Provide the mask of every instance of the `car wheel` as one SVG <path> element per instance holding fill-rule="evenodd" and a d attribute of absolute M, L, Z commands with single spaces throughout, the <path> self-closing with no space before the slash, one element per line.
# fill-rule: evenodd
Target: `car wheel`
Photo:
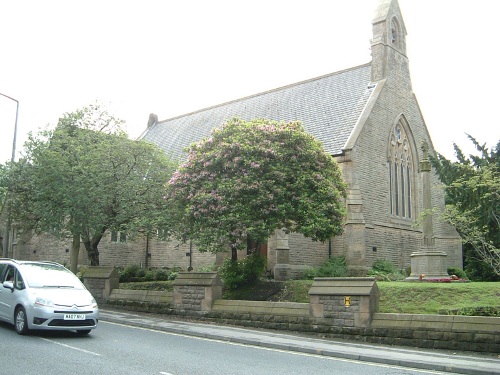
<path fill-rule="evenodd" d="M 86 335 L 90 333 L 92 331 L 90 330 L 77 330 L 77 333 L 80 335 Z"/>
<path fill-rule="evenodd" d="M 27 334 L 29 330 L 28 328 L 27 317 L 25 309 L 22 307 L 18 307 L 15 312 L 15 328 L 17 333 L 21 335 L 23 335 Z"/>

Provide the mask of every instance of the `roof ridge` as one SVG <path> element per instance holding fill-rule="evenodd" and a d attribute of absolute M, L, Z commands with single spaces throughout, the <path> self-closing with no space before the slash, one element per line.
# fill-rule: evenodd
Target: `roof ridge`
<path fill-rule="evenodd" d="M 246 100 L 252 98 L 286 89 L 292 87 L 322 79 L 327 77 L 344 73 L 354 70 L 366 67 L 371 65 L 371 62 L 341 70 L 316 77 L 297 82 L 283 86 L 261 92 L 247 96 L 203 108 L 190 112 L 180 115 L 168 118 L 157 122 L 153 127 L 166 122 L 199 113 L 216 108 L 225 106 L 229 104 L 238 102 Z"/>

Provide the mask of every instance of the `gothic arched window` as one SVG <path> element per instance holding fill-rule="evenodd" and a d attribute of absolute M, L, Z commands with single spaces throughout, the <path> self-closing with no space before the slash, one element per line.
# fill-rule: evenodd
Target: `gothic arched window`
<path fill-rule="evenodd" d="M 401 25 L 396 17 L 393 17 L 390 24 L 389 35 L 389 44 L 401 52 L 405 53 L 405 43 L 404 32 L 401 26 Z"/>
<path fill-rule="evenodd" d="M 400 119 L 391 132 L 389 143 L 388 162 L 389 184 L 390 210 L 391 216 L 400 218 L 411 219 L 414 215 L 412 207 L 413 197 L 413 189 L 414 171 L 412 154 L 409 137 L 404 125 L 403 119 Z"/>

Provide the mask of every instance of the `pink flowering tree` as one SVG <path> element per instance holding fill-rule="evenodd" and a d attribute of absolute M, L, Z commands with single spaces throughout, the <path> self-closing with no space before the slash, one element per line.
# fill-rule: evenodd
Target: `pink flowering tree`
<path fill-rule="evenodd" d="M 218 252 L 232 250 L 232 259 L 236 260 L 236 251 L 245 247 L 249 238 L 258 243 L 264 243 L 276 229 L 284 229 L 290 232 L 297 232 L 318 241 L 326 241 L 342 232 L 345 213 L 344 205 L 346 190 L 338 165 L 331 156 L 325 153 L 320 142 L 306 132 L 300 122 L 279 122 L 262 119 L 247 121 L 234 117 L 219 129 L 215 129 L 210 137 L 190 146 L 188 150 L 188 159 L 174 174 L 167 185 L 166 198 L 168 215 L 173 235 L 185 241 L 192 239 L 200 251 Z"/>

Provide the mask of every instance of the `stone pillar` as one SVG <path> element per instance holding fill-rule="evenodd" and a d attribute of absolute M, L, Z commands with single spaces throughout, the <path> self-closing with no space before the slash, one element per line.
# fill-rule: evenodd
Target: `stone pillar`
<path fill-rule="evenodd" d="M 423 157 L 420 163 L 420 171 L 422 175 L 422 181 L 424 218 L 422 226 L 422 242 L 420 250 L 411 254 L 411 274 L 406 280 L 411 281 L 416 280 L 420 280 L 423 274 L 427 278 L 448 278 L 447 270 L 445 262 L 447 256 L 446 252 L 440 251 L 435 247 L 435 241 L 433 229 L 430 174 L 432 169 L 428 156 L 429 146 L 424 140 L 421 147 L 423 153 Z"/>
<path fill-rule="evenodd" d="M 211 311 L 215 300 L 220 299 L 222 295 L 222 287 L 223 283 L 216 272 L 187 272 L 179 274 L 173 283 L 173 306 L 177 313 L 189 315 L 201 315 L 206 314 Z"/>
<path fill-rule="evenodd" d="M 358 278 L 315 278 L 309 293 L 310 297 L 310 315 L 320 323 L 323 319 L 333 326 L 344 327 L 369 327 L 374 313 L 378 311 L 379 297 L 379 293 L 375 278 L 369 277 L 360 277 Z"/>
<path fill-rule="evenodd" d="M 95 267 L 90 267 L 83 275 L 84 285 L 94 297 L 98 301 L 109 298 L 110 294 L 113 289 L 119 288 L 119 275 L 117 270 L 113 267 L 104 267 L 99 266 Z"/>
<path fill-rule="evenodd" d="M 346 259 L 349 271 L 351 275 L 366 275 L 367 270 L 365 256 L 366 252 L 365 229 L 365 224 L 361 194 L 359 187 L 356 183 L 349 191 L 347 198 L 347 218 L 345 226 L 346 252 Z"/>
<path fill-rule="evenodd" d="M 277 242 L 276 245 L 276 264 L 274 270 L 274 279 L 282 281 L 291 279 L 291 267 L 289 263 L 289 254 L 290 250 L 288 240 L 288 235 L 285 231 L 281 230 L 277 230 L 276 233 Z"/>

